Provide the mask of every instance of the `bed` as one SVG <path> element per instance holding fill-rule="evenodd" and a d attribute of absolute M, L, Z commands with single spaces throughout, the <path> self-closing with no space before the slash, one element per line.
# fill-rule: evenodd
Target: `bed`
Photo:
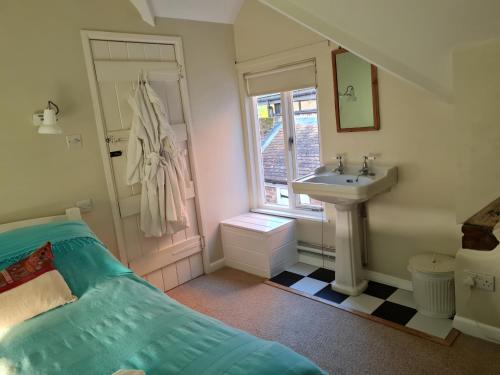
<path fill-rule="evenodd" d="M 22 323 L 0 334 L 0 374 L 111 374 L 120 369 L 140 369 L 150 374 L 325 374 L 322 370 L 307 359 L 278 343 L 262 340 L 183 306 L 149 284 L 118 262 L 82 221 L 57 220 L 51 223 L 18 228 L 0 234 L 0 270 L 22 258 L 46 241 L 52 242 L 56 266 L 76 296 L 78 301 L 45 313 Z"/>

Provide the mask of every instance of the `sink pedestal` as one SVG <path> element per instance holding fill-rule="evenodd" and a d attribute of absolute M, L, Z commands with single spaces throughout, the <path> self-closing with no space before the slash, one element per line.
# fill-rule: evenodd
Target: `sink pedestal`
<path fill-rule="evenodd" d="M 362 257 L 362 246 L 364 238 L 361 229 L 361 220 L 359 212 L 360 204 L 368 201 L 375 196 L 390 190 L 397 182 L 397 167 L 387 167 L 371 166 L 369 173 L 360 176 L 356 168 L 346 168 L 342 174 L 335 172 L 336 165 L 328 164 L 319 168 L 312 174 L 293 181 L 291 186 L 296 194 L 306 194 L 314 199 L 335 205 L 337 211 L 336 230 L 336 270 L 335 280 L 332 284 L 332 289 L 341 293 L 354 296 L 361 294 L 367 288 L 367 281 L 363 278 Z"/>
<path fill-rule="evenodd" d="M 336 235 L 335 239 L 336 245 L 335 274 L 335 279 L 331 285 L 333 290 L 345 294 L 354 296 L 359 295 L 367 288 L 367 281 L 363 277 L 361 250 L 361 234 L 359 208 L 358 204 L 335 204 L 336 212 Z"/>

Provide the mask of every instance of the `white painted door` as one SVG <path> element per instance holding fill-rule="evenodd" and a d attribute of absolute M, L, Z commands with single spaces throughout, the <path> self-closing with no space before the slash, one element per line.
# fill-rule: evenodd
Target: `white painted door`
<path fill-rule="evenodd" d="M 114 191 L 114 196 L 119 212 L 117 231 L 122 240 L 119 244 L 121 253 L 131 269 L 162 290 L 168 290 L 203 273 L 202 249 L 203 241 L 199 231 L 196 194 L 196 188 L 193 178 L 189 137 L 189 128 L 186 124 L 186 105 L 183 101 L 181 78 L 183 69 L 178 62 L 179 52 L 174 44 L 128 42 L 112 40 L 89 40 L 101 117 L 102 134 L 105 139 L 107 148 L 104 162 L 109 164 L 111 169 L 108 184 Z M 140 196 L 141 192 L 141 185 L 128 186 L 125 182 L 127 144 L 132 118 L 132 112 L 128 102 L 129 95 L 141 72 L 146 72 L 153 88 L 162 99 L 168 110 L 170 124 L 174 128 L 180 149 L 188 149 L 186 160 L 192 181 L 187 187 L 188 194 L 187 202 L 191 226 L 173 235 L 166 235 L 160 238 L 145 237 L 139 227 Z"/>

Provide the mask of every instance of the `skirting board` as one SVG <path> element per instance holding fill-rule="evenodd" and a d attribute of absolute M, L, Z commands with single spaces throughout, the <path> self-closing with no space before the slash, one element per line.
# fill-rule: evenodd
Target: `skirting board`
<path fill-rule="evenodd" d="M 467 318 L 461 316 L 455 315 L 453 322 L 453 327 L 462 332 L 469 335 L 499 344 L 500 344 L 500 328 L 493 326 L 481 323 L 477 321 Z"/>
<path fill-rule="evenodd" d="M 225 260 L 226 259 L 222 258 L 218 260 L 210 263 L 208 269 L 208 273 L 211 273 L 216 271 L 224 267 L 225 265 Z"/>
<path fill-rule="evenodd" d="M 397 288 L 406 290 L 413 291 L 412 283 L 411 281 L 369 270 L 365 270 L 365 277 L 369 280 L 377 282 L 396 287 Z M 327 260 L 323 265 L 323 261 L 315 258 L 306 254 L 299 254 L 299 262 L 301 262 L 313 265 L 317 267 L 324 267 L 330 269 L 335 270 L 333 261 Z M 208 272 L 210 273 L 222 268 L 226 265 L 224 260 L 226 259 L 222 258 L 214 262 L 210 263 Z"/>
<path fill-rule="evenodd" d="M 397 288 L 406 290 L 413 291 L 412 281 L 385 274 L 365 269 L 364 272 L 366 279 L 377 282 L 396 287 Z M 299 262 L 306 263 L 318 267 L 322 267 L 330 269 L 335 270 L 335 263 L 333 259 L 328 259 L 324 261 L 318 257 L 307 253 L 299 253 Z"/>
<path fill-rule="evenodd" d="M 393 276 L 365 269 L 364 272 L 366 279 L 377 282 L 396 287 L 405 290 L 409 291 L 413 291 L 413 286 L 411 281 Z"/>

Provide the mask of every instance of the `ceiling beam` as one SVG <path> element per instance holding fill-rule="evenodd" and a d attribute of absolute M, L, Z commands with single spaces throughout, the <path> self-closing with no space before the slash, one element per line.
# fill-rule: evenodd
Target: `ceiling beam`
<path fill-rule="evenodd" d="M 152 6 L 151 5 L 150 0 L 130 0 L 131 2 L 135 7 L 138 11 L 142 18 L 145 22 L 152 26 L 156 25 L 155 21 L 155 17 Z"/>

